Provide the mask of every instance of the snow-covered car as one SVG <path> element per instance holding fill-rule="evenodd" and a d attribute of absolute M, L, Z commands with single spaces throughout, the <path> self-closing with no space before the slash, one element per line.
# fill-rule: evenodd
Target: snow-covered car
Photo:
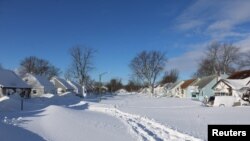
<path fill-rule="evenodd" d="M 214 97 L 213 106 L 216 107 L 225 107 L 240 106 L 245 106 L 249 105 L 249 102 L 243 100 L 239 98 L 237 98 L 233 96 L 216 96 Z"/>

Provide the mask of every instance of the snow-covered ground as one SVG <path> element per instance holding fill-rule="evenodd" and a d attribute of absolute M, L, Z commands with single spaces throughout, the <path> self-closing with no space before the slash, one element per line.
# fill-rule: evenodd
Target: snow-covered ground
<path fill-rule="evenodd" d="M 188 99 L 168 98 L 156 98 L 140 94 L 119 93 L 119 95 L 106 95 L 101 98 L 92 96 L 83 100 L 69 93 L 62 96 L 54 96 L 50 94 L 40 97 L 24 100 L 24 111 L 20 111 L 20 99 L 18 96 L 4 97 L 0 98 L 0 133 L 1 139 L 13 141 L 23 139 L 28 141 L 33 140 L 68 141 L 82 140 L 101 141 L 105 140 L 138 141 L 170 141 L 184 141 L 188 140 L 192 141 L 207 140 L 207 124 L 250 124 L 250 107 L 203 107 L 200 102 L 194 101 Z"/>

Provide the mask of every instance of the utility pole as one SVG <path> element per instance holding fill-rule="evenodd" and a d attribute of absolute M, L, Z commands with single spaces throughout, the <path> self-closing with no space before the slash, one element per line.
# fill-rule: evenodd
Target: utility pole
<path fill-rule="evenodd" d="M 107 72 L 102 72 L 104 73 L 99 74 L 99 93 L 102 97 L 101 93 L 102 95 L 101 90 L 102 84 L 101 80 L 103 75 L 107 74 Z"/>

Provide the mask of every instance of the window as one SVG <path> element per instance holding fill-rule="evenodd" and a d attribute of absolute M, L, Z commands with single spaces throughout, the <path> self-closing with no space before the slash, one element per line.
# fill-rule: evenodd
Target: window
<path fill-rule="evenodd" d="M 221 92 L 217 92 L 216 91 L 215 96 L 229 96 L 230 94 L 229 93 Z"/>

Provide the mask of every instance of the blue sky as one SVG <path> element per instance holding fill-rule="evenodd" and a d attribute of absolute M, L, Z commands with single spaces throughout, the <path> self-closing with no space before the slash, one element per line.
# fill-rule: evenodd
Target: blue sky
<path fill-rule="evenodd" d="M 166 70 L 173 68 L 179 69 L 181 74 L 181 79 L 189 78 L 196 69 L 197 62 L 202 55 L 205 47 L 213 41 L 223 41 L 230 42 L 240 47 L 244 51 L 250 50 L 249 46 L 250 42 L 249 26 L 250 20 L 250 1 L 244 0 L 235 1 L 235 0 L 198 0 L 200 1 L 192 0 L 187 1 L 183 0 L 159 0 L 157 1 L 149 0 L 74 0 L 70 1 L 62 0 L 0 0 L 0 62 L 5 68 L 12 69 L 16 69 L 23 58 L 32 55 L 49 60 L 53 64 L 58 67 L 63 71 L 68 67 L 70 63 L 69 48 L 75 45 L 82 45 L 97 49 L 94 60 L 95 69 L 91 74 L 93 78 L 97 79 L 98 74 L 104 72 L 110 72 L 104 78 L 105 82 L 111 78 L 120 78 L 125 82 L 128 80 L 131 73 L 128 65 L 131 59 L 138 53 L 143 50 L 158 50 L 167 52 L 168 61 L 166 65 Z"/>

